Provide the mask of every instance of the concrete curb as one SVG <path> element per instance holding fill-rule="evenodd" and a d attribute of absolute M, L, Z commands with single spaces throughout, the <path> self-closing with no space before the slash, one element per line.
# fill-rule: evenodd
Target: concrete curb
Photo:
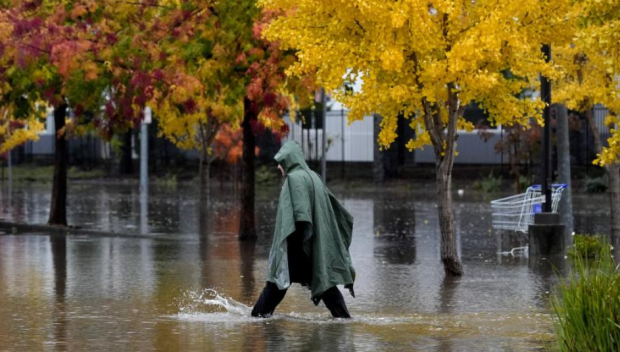
<path fill-rule="evenodd" d="M 67 236 L 72 235 L 83 235 L 97 237 L 107 237 L 124 238 L 141 239 L 164 240 L 177 241 L 182 238 L 166 235 L 162 236 L 122 233 L 96 230 L 74 227 L 65 227 L 48 225 L 34 224 L 28 224 L 4 221 L 0 221 L 0 229 L 7 230 L 5 234 L 0 234 L 0 236 L 15 235 L 63 235 Z M 45 232 L 40 234 L 35 232 Z"/>

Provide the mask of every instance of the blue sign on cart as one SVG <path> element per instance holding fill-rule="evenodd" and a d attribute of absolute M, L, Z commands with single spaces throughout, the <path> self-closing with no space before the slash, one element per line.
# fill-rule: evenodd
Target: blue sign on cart
<path fill-rule="evenodd" d="M 533 204 L 532 209 L 532 213 L 534 214 L 543 212 L 542 211 L 542 204 Z"/>

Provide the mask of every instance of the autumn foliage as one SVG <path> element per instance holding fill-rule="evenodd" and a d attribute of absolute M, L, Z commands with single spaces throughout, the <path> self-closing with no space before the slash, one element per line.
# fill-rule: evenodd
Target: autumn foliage
<path fill-rule="evenodd" d="M 405 118 L 416 135 L 407 145 L 410 150 L 431 144 L 435 152 L 439 216 L 442 237 L 441 256 L 448 273 L 462 274 L 456 250 L 454 216 L 452 210 L 451 177 L 459 130 L 472 130 L 474 126 L 463 118 L 464 108 L 471 101 L 475 101 L 487 111 L 492 122 L 510 126 L 517 124 L 528 125 L 531 117 L 540 119 L 543 103 L 538 99 L 519 99 L 522 90 L 537 89 L 540 72 L 548 76 L 557 77 L 557 70 L 545 61 L 540 49 L 543 43 L 567 41 L 570 31 L 564 31 L 568 1 L 537 1 L 486 0 L 478 1 L 448 0 L 429 1 L 411 0 L 392 2 L 377 0 L 260 0 L 262 7 L 283 13 L 266 30 L 267 39 L 280 41 L 283 47 L 297 50 L 299 59 L 288 71 L 294 75 L 315 75 L 319 84 L 331 92 L 350 109 L 349 121 L 361 120 L 369 114 L 378 113 L 382 117 L 378 143 L 386 149 L 395 139 L 399 118 Z M 362 89 L 356 92 L 349 90 L 358 80 L 362 82 Z"/>
<path fill-rule="evenodd" d="M 193 37 L 184 37 L 180 41 L 175 38 L 163 46 L 170 46 L 166 52 L 183 52 L 180 47 L 197 48 L 182 58 L 182 64 L 171 67 L 178 81 L 168 86 L 168 91 L 157 91 L 152 102 L 159 118 L 161 133 L 182 148 L 203 150 L 203 154 L 210 154 L 214 143 L 223 139 L 217 137 L 220 132 L 228 135 L 239 128 L 244 112 L 243 99 L 248 98 L 251 103 L 249 107 L 258 117 L 251 122 L 254 135 L 268 129 L 280 138 L 289 131 L 280 116 L 296 104 L 298 97 L 305 98 L 309 93 L 309 79 L 303 81 L 287 78 L 285 71 L 296 59 L 294 53 L 280 50 L 278 43 L 262 39 L 263 28 L 276 16 L 272 11 L 254 12 L 253 17 L 238 16 L 236 8 L 223 4 L 206 4 L 195 2 L 196 10 L 203 7 L 202 15 L 187 20 L 182 30 L 191 32 Z M 305 88 L 302 94 L 292 95 L 301 88 Z M 236 11 L 232 15 L 226 11 Z M 221 132 L 225 125 L 226 131 Z"/>
<path fill-rule="evenodd" d="M 620 121 L 618 117 L 620 113 L 620 34 L 618 28 L 620 24 L 620 4 L 616 1 L 583 0 L 574 3 L 573 15 L 576 19 L 573 31 L 574 40 L 569 44 L 556 48 L 556 62 L 564 69 L 564 76 L 558 82 L 559 89 L 557 99 L 565 104 L 571 109 L 589 114 L 596 104 L 601 104 L 609 110 L 609 115 L 604 124 L 609 127 L 611 135 L 605 146 L 601 141 L 597 141 L 598 157 L 594 163 L 603 166 L 620 163 L 620 135 L 619 131 Z"/>

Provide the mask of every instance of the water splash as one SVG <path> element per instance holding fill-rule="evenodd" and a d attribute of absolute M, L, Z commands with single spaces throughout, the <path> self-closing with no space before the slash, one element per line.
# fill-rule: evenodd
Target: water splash
<path fill-rule="evenodd" d="M 252 308 L 227 296 L 215 289 L 205 289 L 203 290 L 185 292 L 179 301 L 179 313 L 171 317 L 175 319 L 190 322 L 219 323 L 257 323 L 275 321 L 284 321 L 307 324 L 354 324 L 377 325 L 389 325 L 414 323 L 420 318 L 417 314 L 408 317 L 380 316 L 372 314 L 355 315 L 353 319 L 333 319 L 327 311 L 323 313 L 300 313 L 296 312 L 282 313 L 277 313 L 266 319 L 251 318 L 250 314 Z"/>
<path fill-rule="evenodd" d="M 228 297 L 214 289 L 205 289 L 200 291 L 189 291 L 185 293 L 183 298 L 179 304 L 180 306 L 179 310 L 181 314 L 187 315 L 205 313 L 205 309 L 209 313 L 227 313 L 236 316 L 250 317 L 251 307 L 247 306 Z"/>

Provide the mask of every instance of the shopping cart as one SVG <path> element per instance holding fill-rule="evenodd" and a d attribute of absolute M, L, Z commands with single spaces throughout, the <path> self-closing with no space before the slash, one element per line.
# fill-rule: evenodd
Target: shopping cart
<path fill-rule="evenodd" d="M 545 203 L 545 197 L 541 192 L 541 185 L 532 185 L 525 193 L 513 196 L 492 201 L 491 203 L 492 211 L 492 225 L 494 229 L 503 230 L 510 230 L 520 232 L 527 234 L 529 225 L 533 223 L 534 214 L 542 212 L 542 204 Z M 552 184 L 552 211 L 556 212 L 563 191 L 567 186 L 564 184 Z"/>

